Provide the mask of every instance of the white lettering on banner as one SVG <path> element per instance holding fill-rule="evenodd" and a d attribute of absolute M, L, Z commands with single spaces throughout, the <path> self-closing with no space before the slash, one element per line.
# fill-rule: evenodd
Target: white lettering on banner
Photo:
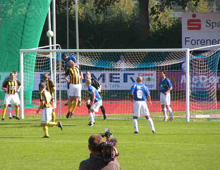
<path fill-rule="evenodd" d="M 205 84 L 203 83 L 208 83 L 212 84 L 215 79 L 215 78 L 216 77 L 212 76 L 209 77 L 204 75 L 200 75 L 198 76 L 192 76 L 191 79 L 191 83 L 199 83 L 203 84 L 201 83 Z M 187 76 L 183 75 L 181 77 L 181 83 L 186 83 L 186 77 Z M 219 76 L 217 79 L 217 84 L 219 80 Z"/>
<path fill-rule="evenodd" d="M 110 72 L 96 71 L 92 71 L 92 76 L 96 78 L 102 85 L 102 89 L 105 90 L 130 90 L 131 86 L 135 83 L 138 76 L 142 76 L 143 78 L 143 83 L 146 84 L 150 91 L 151 90 L 156 90 L 156 71 L 133 71 L 131 72 L 127 71 L 115 72 L 117 71 Z M 67 88 L 67 84 L 64 78 L 64 73 L 59 73 L 61 74 L 57 74 L 57 81 L 56 83 L 57 89 L 66 90 Z M 33 90 L 38 90 L 38 85 L 44 73 L 39 72 L 35 72 L 35 81 L 34 85 Z M 85 78 L 82 83 L 83 85 L 83 89 L 86 90 L 85 82 Z M 59 83 L 59 75 L 61 79 Z"/>
<path fill-rule="evenodd" d="M 102 89 L 105 90 L 130 90 L 131 86 L 135 83 L 138 76 L 142 76 L 143 78 L 143 82 L 149 89 L 150 90 L 157 90 L 157 81 L 159 78 L 155 76 L 157 76 L 156 71 L 135 71 L 129 72 L 131 71 L 121 71 L 120 72 L 114 71 L 110 72 L 96 71 L 92 71 L 92 76 L 98 79 L 99 83 L 102 85 Z M 191 83 L 193 87 L 197 87 L 201 89 L 204 88 L 208 87 L 213 84 L 216 79 L 218 85 L 218 89 L 220 90 L 220 78 L 218 75 L 217 79 L 213 76 L 199 75 L 199 74 L 191 77 L 190 83 Z M 64 73 L 57 73 L 57 77 L 56 88 L 58 90 L 67 90 L 67 82 L 66 84 Z M 43 76 L 44 72 L 35 72 L 34 77 L 34 83 L 29 85 L 33 85 L 33 91 L 38 91 L 39 86 L 38 88 L 39 82 L 43 80 Z M 177 75 L 176 80 L 175 80 L 177 84 L 185 84 L 186 82 L 186 78 L 185 74 L 181 74 L 179 78 Z M 5 77 L 9 76 L 9 73 L 0 73 L 0 83 L 2 84 Z M 84 78 L 82 85 L 84 90 L 87 90 L 85 83 L 86 80 Z M 28 90 L 32 90 L 32 86 L 26 89 Z M 168 73 L 172 75 L 172 72 Z M 18 79 L 20 79 L 19 76 Z"/>

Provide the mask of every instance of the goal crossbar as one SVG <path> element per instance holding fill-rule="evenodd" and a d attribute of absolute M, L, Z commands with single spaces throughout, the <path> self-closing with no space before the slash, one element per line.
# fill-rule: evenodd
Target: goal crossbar
<path fill-rule="evenodd" d="M 27 53 L 55 53 L 59 54 L 66 53 L 77 54 L 77 62 L 81 56 L 89 58 L 90 57 L 85 55 L 89 54 L 88 55 L 95 53 L 94 54 L 108 53 L 112 54 L 117 53 L 122 54 L 120 53 L 132 55 L 133 53 L 142 53 L 146 54 L 155 53 L 171 53 L 180 52 L 185 55 L 184 56 L 185 59 L 181 58 L 174 61 L 173 62 L 178 64 L 179 63 L 185 62 L 186 63 L 185 76 L 185 98 L 185 113 L 186 121 L 190 121 L 190 93 L 191 93 L 190 88 L 191 88 L 190 81 L 191 81 L 190 74 L 190 65 L 191 59 L 189 58 L 193 55 L 191 53 L 195 50 L 201 50 L 198 48 L 192 49 L 186 48 L 166 49 L 50 49 L 39 48 L 35 48 L 31 49 L 22 49 L 20 50 L 21 62 L 20 61 L 21 67 L 21 79 L 22 85 L 24 82 L 24 77 L 23 64 L 24 54 Z M 24 118 L 24 101 L 22 101 L 24 97 L 24 91 L 22 87 L 21 92 L 21 109 L 22 118 Z M 134 69 L 136 65 L 130 65 L 126 67 Z M 78 57 L 79 53 L 83 54 Z M 112 68 L 118 69 L 118 67 L 114 67 Z M 215 45 L 215 47 L 220 46 L 220 45 Z M 165 62 L 164 66 L 168 65 Z M 92 67 L 96 67 L 96 65 L 92 66 L 91 64 Z M 79 62 L 79 66 L 81 64 L 83 64 Z M 53 57 L 56 56 L 55 54 Z"/>

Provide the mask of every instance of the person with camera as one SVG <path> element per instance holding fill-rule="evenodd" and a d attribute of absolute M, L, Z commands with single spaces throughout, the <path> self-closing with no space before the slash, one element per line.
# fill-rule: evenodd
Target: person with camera
<path fill-rule="evenodd" d="M 119 162 L 114 157 L 111 159 L 104 159 L 107 153 L 105 147 L 107 144 L 103 139 L 101 135 L 97 134 L 92 134 L 94 135 L 91 135 L 88 141 L 88 147 L 91 153 L 90 154 L 90 158 L 89 158 L 85 160 L 80 163 L 79 170 L 92 170 L 90 169 L 97 170 L 121 170 Z"/>

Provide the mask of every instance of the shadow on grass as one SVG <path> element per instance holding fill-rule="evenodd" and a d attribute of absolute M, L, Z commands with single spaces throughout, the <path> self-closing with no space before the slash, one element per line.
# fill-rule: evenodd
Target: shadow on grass
<path fill-rule="evenodd" d="M 15 138 L 13 139 L 18 138 L 24 138 L 26 137 L 22 137 L 18 136 L 20 137 L 10 136 L 5 136 L 1 137 L 0 135 L 0 138 L 5 139 L 10 139 Z"/>
<path fill-rule="evenodd" d="M 69 127 L 73 126 L 76 127 L 77 125 L 65 124 L 62 125 L 65 127 L 69 126 Z"/>

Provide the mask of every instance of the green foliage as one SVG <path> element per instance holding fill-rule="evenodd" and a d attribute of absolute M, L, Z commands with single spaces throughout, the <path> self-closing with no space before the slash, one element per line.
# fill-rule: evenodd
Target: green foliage
<path fill-rule="evenodd" d="M 0 140 L 1 138 L 0 153 L 0 169 L 5 170 L 52 170 L 56 169 L 61 170 L 77 170 L 81 161 L 89 158 L 88 141 L 89 135 L 103 133 L 105 128 L 109 128 L 118 141 L 117 148 L 120 154 L 118 158 L 122 169 L 127 170 L 144 170 L 148 169 L 159 170 L 207 170 L 218 170 L 220 165 L 219 159 L 220 147 L 220 125 L 218 121 L 201 121 L 187 122 L 183 119 L 176 119 L 172 122 L 163 122 L 161 118 L 153 118 L 157 134 L 152 134 L 148 122 L 142 118 L 139 119 L 139 134 L 134 134 L 133 131 L 132 119 L 125 120 L 114 118 L 103 121 L 100 115 L 96 117 L 96 125 L 92 127 L 88 127 L 88 116 L 82 117 L 76 116 L 72 119 L 60 118 L 64 126 L 63 131 L 56 127 L 49 127 L 50 138 L 46 139 L 42 138 L 43 134 L 42 127 L 40 127 L 40 116 L 33 118 L 34 115 L 28 115 L 25 120 L 11 120 L 7 119 L 3 122 L 0 122 L 1 129 Z"/>
<path fill-rule="evenodd" d="M 172 10 L 170 6 L 169 6 L 164 3 L 159 2 L 161 1 L 150 0 L 150 7 L 149 5 L 150 11 L 150 29 L 151 33 L 153 33 L 157 31 L 159 31 L 163 29 L 167 29 L 172 28 L 173 25 L 175 24 L 176 20 L 173 16 L 174 11 Z"/>
<path fill-rule="evenodd" d="M 210 11 L 209 6 L 206 0 L 191 0 L 186 3 L 188 1 L 180 1 L 168 0 L 164 1 L 158 0 L 149 0 L 150 36 L 145 40 L 140 40 L 141 24 L 139 18 L 139 12 L 138 1 L 128 0 L 91 0 L 89 1 L 80 1 L 79 6 L 79 32 L 80 48 L 181 48 L 181 22 L 179 19 L 173 18 L 173 13 L 172 4 L 181 5 L 184 10 L 187 5 L 187 11 L 202 12 Z M 57 40 L 65 49 L 66 45 L 66 0 L 60 0 L 58 3 L 57 29 L 59 33 L 57 36 Z M 74 1 L 70 1 L 70 24 L 69 28 L 70 32 L 70 48 L 76 48 L 75 38 L 76 40 L 75 31 L 75 5 Z"/>
<path fill-rule="evenodd" d="M 92 0 L 86 3 L 81 3 L 79 6 L 79 20 L 81 48 L 126 48 L 126 44 L 119 45 L 119 41 L 124 39 L 126 42 L 126 35 L 129 31 L 133 29 L 136 16 L 135 10 L 136 8 L 133 1 L 127 0 L 122 0 L 119 2 L 115 2 L 106 7 L 103 12 L 97 11 L 97 7 L 94 0 Z M 74 4 L 71 6 L 72 22 L 74 22 L 75 6 Z M 132 36 L 135 34 L 131 35 Z"/>
<path fill-rule="evenodd" d="M 187 3 L 186 11 L 195 12 L 210 12 L 211 10 L 209 4 L 207 0 L 192 0 Z"/>

